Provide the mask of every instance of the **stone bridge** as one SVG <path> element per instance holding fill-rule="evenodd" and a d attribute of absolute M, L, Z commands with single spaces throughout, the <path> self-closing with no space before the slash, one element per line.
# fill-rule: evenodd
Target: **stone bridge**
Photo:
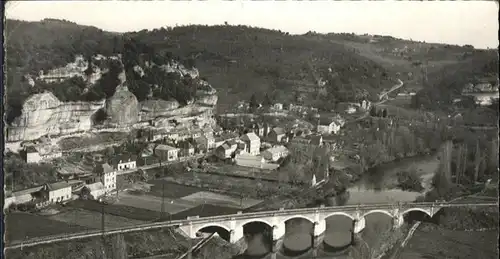
<path fill-rule="evenodd" d="M 387 204 L 378 204 L 350 206 L 324 207 L 293 209 L 247 213 L 239 213 L 231 215 L 224 215 L 209 217 L 190 217 L 186 219 L 161 222 L 154 222 L 124 227 L 97 230 L 93 229 L 70 233 L 64 233 L 21 240 L 12 240 L 4 249 L 15 249 L 53 243 L 69 241 L 101 236 L 107 236 L 173 227 L 178 228 L 190 237 L 194 238 L 201 229 L 208 227 L 220 227 L 230 232 L 230 242 L 244 241 L 243 227 L 247 224 L 253 222 L 261 222 L 271 227 L 273 241 L 278 242 L 285 234 L 285 221 L 296 218 L 303 218 L 314 224 L 314 241 L 316 247 L 326 229 L 326 219 L 332 216 L 341 215 L 351 218 L 353 222 L 353 232 L 358 233 L 364 229 L 366 216 L 373 213 L 383 213 L 393 218 L 395 229 L 404 223 L 403 216 L 412 211 L 420 211 L 428 215 L 432 216 L 443 207 L 498 207 L 498 202 L 472 203 L 468 202 L 454 203 L 409 203 Z M 278 248 L 279 244 L 272 247 Z"/>
<path fill-rule="evenodd" d="M 456 206 L 456 204 L 422 203 L 407 203 L 405 204 L 384 204 L 334 207 L 324 207 L 286 210 L 282 209 L 278 211 L 249 213 L 239 213 L 234 215 L 230 215 L 223 219 L 219 216 L 213 219 L 209 218 L 188 217 L 187 223 L 180 226 L 180 229 L 187 235 L 192 238 L 196 238 L 198 232 L 204 228 L 211 227 L 219 227 L 227 230 L 230 234 L 230 242 L 235 243 L 239 241 L 244 237 L 243 228 L 246 224 L 254 222 L 261 222 L 271 227 L 272 233 L 273 243 L 278 242 L 285 234 L 285 224 L 288 220 L 300 218 L 307 220 L 314 224 L 314 236 L 315 240 L 320 240 L 326 230 L 326 219 L 332 216 L 339 215 L 345 216 L 353 220 L 353 233 L 360 233 L 365 227 L 365 217 L 370 214 L 375 213 L 382 213 L 387 215 L 393 219 L 393 227 L 398 229 L 404 222 L 404 215 L 412 211 L 419 211 L 424 213 L 431 217 L 439 210 L 443 207 L 449 207 Z"/>

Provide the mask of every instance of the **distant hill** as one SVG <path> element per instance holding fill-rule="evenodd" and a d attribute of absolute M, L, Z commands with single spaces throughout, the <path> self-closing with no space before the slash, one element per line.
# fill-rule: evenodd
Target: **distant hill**
<path fill-rule="evenodd" d="M 91 55 L 95 54 L 112 55 L 125 52 L 144 54 L 132 63 L 144 64 L 145 60 L 162 60 L 171 58 L 180 61 L 188 67 L 197 67 L 202 77 L 218 90 L 220 108 L 224 109 L 240 100 L 247 100 L 255 93 L 260 101 L 266 92 L 274 100 L 284 102 L 291 101 L 314 105 L 320 108 L 330 109 L 336 101 L 356 101 L 363 98 L 374 99 L 377 93 L 394 85 L 398 78 L 406 82 L 412 81 L 416 88 L 420 87 L 420 76 L 423 69 L 438 70 L 442 67 L 469 59 L 476 51 L 467 46 L 463 47 L 407 41 L 385 36 L 342 34 L 317 34 L 312 32 L 302 35 L 291 35 L 280 31 L 242 26 L 189 26 L 156 29 L 123 34 L 107 32 L 94 27 L 80 25 L 66 21 L 47 19 L 40 22 L 27 22 L 12 20 L 6 21 L 7 45 L 8 95 L 11 103 L 16 103 L 26 91 L 21 85 L 21 75 L 61 66 L 73 60 L 75 54 Z"/>
<path fill-rule="evenodd" d="M 416 108 L 424 108 L 434 110 L 444 110 L 449 109 L 453 110 L 454 105 L 453 100 L 457 98 L 466 99 L 461 93 L 466 84 L 476 84 L 480 82 L 485 82 L 494 85 L 498 84 L 498 55 L 495 50 L 479 52 L 468 60 L 447 66 L 440 70 L 429 75 L 429 79 L 422 90 L 418 92 L 416 96 L 412 99 L 412 105 Z M 474 105 L 468 105 L 469 109 Z"/>

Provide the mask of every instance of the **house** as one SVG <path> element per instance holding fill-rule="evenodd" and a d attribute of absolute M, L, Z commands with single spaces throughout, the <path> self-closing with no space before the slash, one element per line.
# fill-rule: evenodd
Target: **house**
<path fill-rule="evenodd" d="M 283 104 L 281 103 L 275 103 L 272 107 L 272 109 L 276 111 L 280 111 L 283 110 Z"/>
<path fill-rule="evenodd" d="M 241 152 L 235 156 L 235 161 L 237 165 L 247 167 L 260 168 L 262 169 L 265 163 L 265 161 L 263 157 L 249 154 L 250 153 Z"/>
<path fill-rule="evenodd" d="M 71 199 L 72 197 L 72 186 L 66 182 L 55 182 L 57 183 L 45 184 L 43 185 L 41 190 L 39 191 L 42 193 L 48 194 L 47 196 L 43 195 L 44 197 L 48 197 L 48 201 L 51 203 L 59 203 L 67 201 Z"/>
<path fill-rule="evenodd" d="M 252 130 L 256 135 L 260 137 L 264 137 L 264 124 L 260 123 L 255 123 L 254 125 L 253 123 Z"/>
<path fill-rule="evenodd" d="M 100 197 L 105 195 L 106 194 L 106 190 L 102 182 L 94 182 L 96 183 L 89 184 L 85 186 L 89 191 L 91 196 L 95 199 L 97 199 Z"/>
<path fill-rule="evenodd" d="M 207 151 L 214 149 L 216 146 L 216 141 L 213 135 L 207 134 L 208 135 L 203 135 L 197 138 L 195 138 L 195 140 L 199 149 Z"/>
<path fill-rule="evenodd" d="M 10 199 L 9 198 L 9 202 L 16 204 L 25 204 L 31 202 L 35 202 L 35 198 L 37 197 L 39 193 L 42 188 L 42 186 L 38 186 L 38 187 L 31 188 L 14 192 L 13 192 L 11 197 L 14 197 Z M 46 202 L 41 202 L 37 203 L 34 204 L 38 207 L 41 207 L 47 205 L 48 205 L 48 201 L 44 201 Z M 4 208 L 6 207 L 7 201 L 5 201 Z"/>
<path fill-rule="evenodd" d="M 103 183 L 106 193 L 108 193 L 116 189 L 117 171 L 112 168 L 109 164 L 106 163 L 101 165 L 102 167 L 102 171 L 100 175 L 101 181 Z"/>
<path fill-rule="evenodd" d="M 241 139 L 246 145 L 246 149 L 245 151 L 252 155 L 258 155 L 260 152 L 260 139 L 255 133 L 251 132 L 249 132 L 241 137 Z"/>
<path fill-rule="evenodd" d="M 337 134 L 341 127 L 340 123 L 337 122 L 337 121 L 326 118 L 320 118 L 318 121 L 317 127 L 317 131 L 318 133 L 327 134 Z"/>
<path fill-rule="evenodd" d="M 232 132 L 225 132 L 219 135 L 220 136 L 215 137 L 214 142 L 215 148 L 219 146 L 220 146 L 227 141 L 232 140 L 236 140 L 238 137 L 238 133 Z"/>
<path fill-rule="evenodd" d="M 287 148 L 283 146 L 276 146 L 262 152 L 261 155 L 261 156 L 267 160 L 273 161 L 274 162 L 278 160 L 287 156 L 288 156 L 289 152 Z"/>
<path fill-rule="evenodd" d="M 194 155 L 195 150 L 193 145 L 188 141 L 184 141 L 180 143 L 179 144 L 180 151 L 179 152 L 181 157 L 189 157 Z"/>
<path fill-rule="evenodd" d="M 42 161 L 42 159 L 40 155 L 34 146 L 29 146 L 24 149 L 25 154 L 25 159 L 26 163 L 38 163 Z"/>
<path fill-rule="evenodd" d="M 286 134 L 286 133 L 284 129 L 279 127 L 276 127 L 272 129 L 267 136 L 267 140 L 273 143 L 279 143 L 283 141 Z"/>
<path fill-rule="evenodd" d="M 124 155 L 119 155 L 119 156 L 112 159 L 112 164 L 114 169 L 119 170 L 128 170 L 137 168 L 136 161 L 137 160 L 135 155 L 123 154 Z"/>
<path fill-rule="evenodd" d="M 25 161 L 28 163 L 37 163 L 49 161 L 58 158 L 62 157 L 62 153 L 60 149 L 56 147 L 50 146 L 41 146 L 37 147 L 33 146 L 27 146 L 24 151 L 25 155 Z"/>
<path fill-rule="evenodd" d="M 166 160 L 167 161 L 173 161 L 178 159 L 179 148 L 178 150 L 178 148 L 167 145 L 161 144 L 156 147 L 154 152 L 162 161 Z"/>
<path fill-rule="evenodd" d="M 238 143 L 234 140 L 229 140 L 231 141 L 226 141 L 225 143 L 218 147 L 217 147 L 215 152 L 217 157 L 221 159 L 223 159 L 230 158 L 237 149 L 238 147 Z"/>

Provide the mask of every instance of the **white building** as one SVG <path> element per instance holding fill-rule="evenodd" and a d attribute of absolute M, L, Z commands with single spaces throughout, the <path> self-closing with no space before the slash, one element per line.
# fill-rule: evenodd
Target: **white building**
<path fill-rule="evenodd" d="M 262 152 L 261 154 L 264 159 L 271 161 L 276 161 L 287 156 L 288 156 L 289 152 L 287 148 L 283 146 L 279 145 L 281 146 L 276 146 L 268 149 Z"/>
<path fill-rule="evenodd" d="M 283 110 L 283 104 L 281 103 L 275 103 L 272 108 L 274 109 L 272 110 L 279 111 Z"/>
<path fill-rule="evenodd" d="M 179 150 L 178 148 L 167 145 L 161 144 L 156 147 L 154 153 L 155 151 L 155 155 L 159 157 L 162 161 L 173 161 L 178 159 L 179 155 Z"/>
<path fill-rule="evenodd" d="M 237 149 L 238 148 L 238 144 L 235 140 L 226 141 L 226 142 L 220 146 L 216 148 L 215 152 L 216 156 L 222 159 L 230 158 Z"/>
<path fill-rule="evenodd" d="M 257 156 L 242 152 L 243 153 L 238 154 L 235 156 L 235 160 L 236 164 L 240 166 L 258 168 L 262 169 L 263 168 L 265 163 L 265 159 L 261 156 Z"/>
<path fill-rule="evenodd" d="M 117 171 L 112 168 L 109 164 L 103 164 L 102 167 L 103 169 L 101 177 L 102 184 L 104 185 L 105 192 L 108 193 L 116 189 Z"/>
<path fill-rule="evenodd" d="M 136 167 L 136 157 L 133 155 L 128 155 L 124 154 L 126 155 L 122 155 L 113 159 L 113 168 L 117 170 L 126 170 L 135 169 Z"/>
<path fill-rule="evenodd" d="M 45 162 L 58 158 L 62 157 L 62 153 L 61 150 L 55 147 L 48 146 L 42 147 L 28 146 L 25 150 L 26 158 L 26 162 L 29 163 L 36 163 Z"/>
<path fill-rule="evenodd" d="M 45 184 L 42 188 L 41 192 L 48 192 L 48 201 L 51 203 L 57 203 L 67 201 L 71 199 L 72 197 L 72 189 L 71 185 L 66 182 L 57 182 L 55 183 L 49 184 Z"/>
<path fill-rule="evenodd" d="M 318 133 L 327 134 L 337 134 L 341 127 L 341 124 L 334 120 L 323 119 L 321 119 L 318 121 L 317 130 Z"/>
<path fill-rule="evenodd" d="M 247 152 L 252 155 L 258 155 L 260 152 L 260 148 L 261 142 L 260 144 L 260 139 L 255 133 L 251 132 L 249 132 L 241 137 L 241 139 L 246 145 L 246 152 Z"/>

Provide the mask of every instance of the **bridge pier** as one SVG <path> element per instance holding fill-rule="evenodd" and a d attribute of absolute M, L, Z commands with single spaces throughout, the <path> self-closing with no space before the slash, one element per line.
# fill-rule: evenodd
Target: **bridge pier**
<path fill-rule="evenodd" d="M 355 233 L 356 234 L 361 232 L 366 226 L 366 221 L 364 217 L 360 217 L 359 219 L 355 220 L 354 221 L 353 233 Z"/>
<path fill-rule="evenodd" d="M 312 242 L 313 240 L 313 248 L 316 248 L 322 244 L 324 237 L 324 236 L 326 229 L 326 220 L 321 220 L 314 222 L 313 231 Z"/>
<path fill-rule="evenodd" d="M 277 252 L 281 248 L 283 239 L 284 236 L 286 231 L 285 224 L 284 222 L 280 222 L 282 223 L 278 223 L 272 227 L 272 252 Z"/>
<path fill-rule="evenodd" d="M 236 227 L 230 231 L 230 243 L 236 243 L 241 240 L 244 236 L 243 229 L 243 227 Z"/>
<path fill-rule="evenodd" d="M 279 239 L 277 240 L 273 240 L 272 243 L 271 251 L 272 253 L 276 253 L 280 250 L 283 245 L 283 239 Z"/>
<path fill-rule="evenodd" d="M 403 215 L 399 214 L 397 214 L 393 219 L 393 229 L 396 229 L 401 227 L 404 223 L 404 219 Z"/>

